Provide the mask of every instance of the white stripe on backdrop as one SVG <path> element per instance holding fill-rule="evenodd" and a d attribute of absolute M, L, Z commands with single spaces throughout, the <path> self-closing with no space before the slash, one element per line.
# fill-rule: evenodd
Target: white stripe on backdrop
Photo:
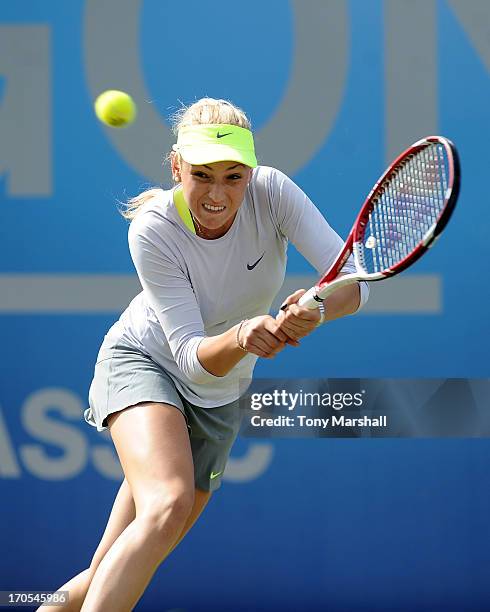
<path fill-rule="evenodd" d="M 10 275 L 0 275 L 0 314 L 76 314 L 115 313 L 123 311 L 135 295 L 142 290 L 136 275 Z M 440 314 L 442 310 L 442 278 L 438 275 L 406 275 L 391 279 L 387 282 L 371 283 L 370 299 L 360 314 L 372 315 L 395 314 Z M 307 289 L 317 281 L 317 277 L 312 275 L 288 275 L 279 294 L 272 307 L 272 312 L 276 312 L 285 297 L 299 288 Z"/>

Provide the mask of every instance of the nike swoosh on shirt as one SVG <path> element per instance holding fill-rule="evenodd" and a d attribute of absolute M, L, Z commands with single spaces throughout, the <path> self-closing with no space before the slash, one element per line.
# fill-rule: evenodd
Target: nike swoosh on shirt
<path fill-rule="evenodd" d="M 247 269 L 249 270 L 253 270 L 261 260 L 264 256 L 265 254 L 265 250 L 264 252 L 256 262 L 252 264 L 248 264 L 247 262 Z"/>
<path fill-rule="evenodd" d="M 216 473 L 215 472 L 211 472 L 210 479 L 212 480 L 219 476 L 221 473 L 221 471 Z"/>
<path fill-rule="evenodd" d="M 231 132 L 229 133 L 221 134 L 218 132 L 216 137 L 218 138 L 218 139 L 232 134 Z"/>

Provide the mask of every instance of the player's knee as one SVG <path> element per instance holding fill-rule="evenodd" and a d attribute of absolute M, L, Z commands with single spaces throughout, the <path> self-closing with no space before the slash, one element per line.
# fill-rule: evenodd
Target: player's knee
<path fill-rule="evenodd" d="M 195 494 L 194 487 L 186 487 L 174 491 L 170 494 L 168 504 L 169 509 L 172 516 L 175 521 L 184 524 L 188 518 L 192 511 L 195 499 Z"/>
<path fill-rule="evenodd" d="M 168 533 L 169 530 L 173 531 L 180 532 L 191 513 L 194 503 L 195 492 L 193 487 L 177 486 L 171 486 L 161 493 L 156 495 L 152 495 L 145 505 L 145 510 L 141 513 L 147 526 L 152 532 L 155 535 Z"/>

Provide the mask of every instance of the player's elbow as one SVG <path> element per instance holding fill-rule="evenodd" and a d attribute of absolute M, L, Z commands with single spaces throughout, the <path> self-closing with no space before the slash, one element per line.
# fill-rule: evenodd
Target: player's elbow
<path fill-rule="evenodd" d="M 180 368 L 191 383 L 196 384 L 210 384 L 216 380 L 216 376 L 205 370 L 202 365 L 199 363 L 193 367 L 184 369 Z"/>
<path fill-rule="evenodd" d="M 194 337 L 182 345 L 175 356 L 177 365 L 180 370 L 189 381 L 194 384 L 209 384 L 215 381 L 217 377 L 205 369 L 199 360 L 197 350 L 202 337 Z"/>

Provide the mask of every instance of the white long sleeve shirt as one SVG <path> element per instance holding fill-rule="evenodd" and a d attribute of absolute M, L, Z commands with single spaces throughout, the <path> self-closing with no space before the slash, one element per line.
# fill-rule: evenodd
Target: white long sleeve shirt
<path fill-rule="evenodd" d="M 130 251 L 143 291 L 135 297 L 108 333 L 111 339 L 136 348 L 149 356 L 168 373 L 183 396 L 195 405 L 214 408 L 239 398 L 239 379 L 250 379 L 257 359 L 256 355 L 248 354 L 225 376 L 219 377 L 207 372 L 198 360 L 197 349 L 203 337 L 219 335 L 242 320 L 269 313 L 270 307 L 284 280 L 287 258 L 287 247 L 289 240 L 321 275 L 330 267 L 343 243 L 311 201 L 297 185 L 283 173 L 273 168 L 260 166 L 254 169 L 242 203 L 232 225 L 225 235 L 215 240 L 203 239 L 189 230 L 180 218 L 173 201 L 174 189 L 160 192 L 143 206 L 131 223 L 128 236 Z M 361 283 L 361 306 L 366 302 L 369 291 L 366 283 Z M 350 260 L 343 271 L 355 271 L 354 263 Z"/>

